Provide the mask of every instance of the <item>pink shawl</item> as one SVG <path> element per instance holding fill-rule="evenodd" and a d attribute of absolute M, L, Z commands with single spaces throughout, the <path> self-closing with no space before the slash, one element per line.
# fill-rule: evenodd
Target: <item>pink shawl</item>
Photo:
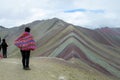
<path fill-rule="evenodd" d="M 14 44 L 19 48 L 22 50 L 27 50 L 25 51 L 30 50 L 35 50 L 36 49 L 36 45 L 32 35 L 30 33 L 26 32 L 24 32 L 20 37 L 16 39 Z"/>

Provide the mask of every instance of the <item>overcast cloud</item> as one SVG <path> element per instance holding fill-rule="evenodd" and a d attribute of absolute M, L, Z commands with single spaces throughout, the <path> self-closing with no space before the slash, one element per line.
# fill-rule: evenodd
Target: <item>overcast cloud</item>
<path fill-rule="evenodd" d="M 59 18 L 67 22 L 72 23 L 72 24 L 81 26 L 89 28 L 106 27 L 104 26 L 115 27 L 120 27 L 120 20 L 119 13 L 120 15 L 120 10 L 119 6 L 120 0 L 0 0 L 0 25 L 7 27 L 13 27 L 17 26 L 31 22 L 35 20 L 49 19 L 55 17 Z"/>

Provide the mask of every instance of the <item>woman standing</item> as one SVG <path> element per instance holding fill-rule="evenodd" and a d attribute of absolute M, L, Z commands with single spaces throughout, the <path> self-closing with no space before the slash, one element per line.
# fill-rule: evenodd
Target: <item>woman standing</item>
<path fill-rule="evenodd" d="M 5 39 L 3 39 L 1 45 L 2 50 L 3 54 L 3 58 L 7 58 L 7 48 L 8 46 Z"/>
<path fill-rule="evenodd" d="M 1 36 L 0 38 L 0 53 L 1 51 Z"/>
<path fill-rule="evenodd" d="M 35 42 L 32 35 L 30 33 L 30 29 L 31 28 L 27 27 L 25 28 L 25 32 L 21 33 L 23 34 L 15 40 L 15 44 L 19 49 L 20 47 L 21 56 L 22 54 L 22 59 L 23 69 L 28 70 L 30 70 L 29 63 L 30 54 L 31 50 L 35 50 L 36 48 Z"/>

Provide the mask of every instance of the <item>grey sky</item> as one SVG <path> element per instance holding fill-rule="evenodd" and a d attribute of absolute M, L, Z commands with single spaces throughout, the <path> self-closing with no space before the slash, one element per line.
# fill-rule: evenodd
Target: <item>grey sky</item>
<path fill-rule="evenodd" d="M 120 20 L 119 13 L 120 15 L 120 10 L 119 6 L 120 0 L 0 0 L 0 25 L 7 27 L 13 27 L 17 26 L 31 22 L 35 20 L 49 19 L 55 17 L 59 18 L 67 22 L 77 25 L 90 28 L 101 27 L 105 26 L 114 27 L 120 27 Z"/>

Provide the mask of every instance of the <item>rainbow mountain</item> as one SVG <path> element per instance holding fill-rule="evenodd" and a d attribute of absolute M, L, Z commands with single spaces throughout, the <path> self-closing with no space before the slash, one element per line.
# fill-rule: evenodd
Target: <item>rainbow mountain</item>
<path fill-rule="evenodd" d="M 6 38 L 7 41 L 9 46 L 8 49 L 8 57 L 12 58 L 16 57 L 20 57 L 20 53 L 18 48 L 14 45 L 14 40 L 23 32 L 25 27 L 30 27 L 31 29 L 31 34 L 33 34 L 34 38 L 36 41 L 37 45 L 37 49 L 31 53 L 31 56 L 34 57 L 55 57 L 76 63 L 74 65 L 81 68 L 88 69 L 86 68 L 91 69 L 94 71 L 94 70 L 111 78 L 113 78 L 113 80 L 119 80 L 120 78 L 120 34 L 120 28 L 111 28 L 107 27 L 94 29 L 82 28 L 84 27 L 74 25 L 69 23 L 64 22 L 64 21 L 57 18 L 52 18 L 54 19 L 42 20 L 38 20 L 31 23 L 25 24 L 22 25 L 17 27 L 11 28 L 5 28 L 1 27 L 0 35 L 2 38 Z"/>

